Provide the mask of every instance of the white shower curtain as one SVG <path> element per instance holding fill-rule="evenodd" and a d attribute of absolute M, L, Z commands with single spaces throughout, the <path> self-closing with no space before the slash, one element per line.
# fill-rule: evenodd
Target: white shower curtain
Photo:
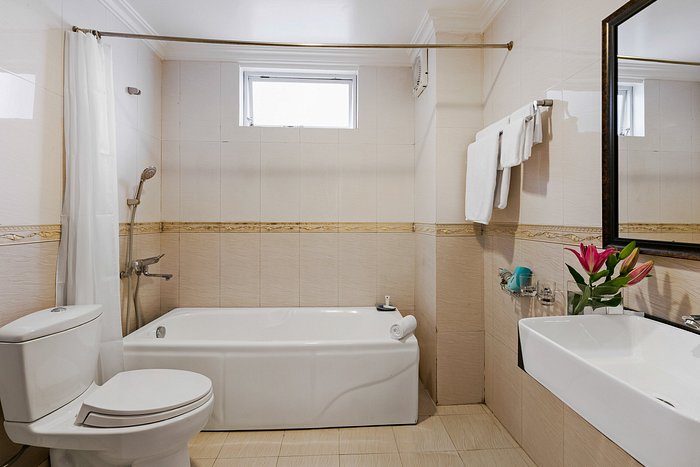
<path fill-rule="evenodd" d="M 120 302 L 117 169 L 115 143 L 115 118 L 111 50 L 92 35 L 79 32 L 68 32 L 66 36 L 65 55 L 64 118 L 66 171 L 66 180 L 61 220 L 62 230 L 57 270 L 56 293 L 58 304 L 102 304 L 102 338 L 98 378 L 103 382 L 123 369 Z"/>

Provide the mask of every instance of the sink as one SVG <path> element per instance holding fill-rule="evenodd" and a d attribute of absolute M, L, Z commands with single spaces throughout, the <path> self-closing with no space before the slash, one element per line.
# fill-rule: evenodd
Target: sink
<path fill-rule="evenodd" d="M 587 315 L 575 316 L 528 318 L 519 321 L 520 348 L 524 370 L 605 435 L 646 466 L 700 466 L 700 335 L 643 317 L 622 315 L 614 316 Z"/>

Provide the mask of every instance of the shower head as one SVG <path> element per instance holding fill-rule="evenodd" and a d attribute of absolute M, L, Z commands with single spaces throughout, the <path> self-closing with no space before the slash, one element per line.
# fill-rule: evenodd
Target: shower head
<path fill-rule="evenodd" d="M 156 167 L 152 166 L 149 166 L 144 169 L 141 175 L 141 176 L 140 180 L 143 181 L 147 180 L 151 178 L 155 175 L 157 171 Z"/>

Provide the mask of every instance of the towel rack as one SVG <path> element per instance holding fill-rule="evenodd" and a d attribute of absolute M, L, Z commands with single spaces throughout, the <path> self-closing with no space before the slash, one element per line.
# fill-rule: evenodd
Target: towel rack
<path fill-rule="evenodd" d="M 537 100 L 537 106 L 544 107 L 552 107 L 553 105 L 553 100 L 551 99 L 544 99 L 540 100 Z"/>

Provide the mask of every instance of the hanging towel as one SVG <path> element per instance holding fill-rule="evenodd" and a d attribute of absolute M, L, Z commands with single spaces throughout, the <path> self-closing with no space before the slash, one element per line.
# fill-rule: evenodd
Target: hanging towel
<path fill-rule="evenodd" d="M 499 168 L 497 175 L 497 180 L 494 199 L 494 207 L 502 210 L 507 207 L 509 191 L 510 182 L 511 168 Z"/>
<path fill-rule="evenodd" d="M 466 220 L 488 225 L 491 218 L 495 193 L 497 170 L 498 166 L 499 132 L 494 131 L 484 135 L 475 142 L 469 145 L 467 153 L 467 163 L 465 209 Z"/>
<path fill-rule="evenodd" d="M 513 167 L 518 165 L 530 158 L 534 137 L 535 123 L 535 110 L 537 107 L 535 102 L 531 102 L 512 113 L 509 118 L 510 123 L 503 131 L 501 154 L 501 165 L 504 167 Z"/>
<path fill-rule="evenodd" d="M 539 144 L 543 142 L 542 114 L 541 108 L 537 105 L 537 101 L 534 101 L 533 106 L 534 104 L 534 119 L 533 144 Z"/>

